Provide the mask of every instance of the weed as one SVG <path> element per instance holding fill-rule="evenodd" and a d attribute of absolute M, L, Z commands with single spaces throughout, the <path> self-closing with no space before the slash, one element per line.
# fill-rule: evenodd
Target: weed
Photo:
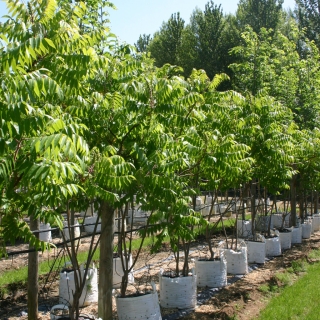
<path fill-rule="evenodd" d="M 235 304 L 235 309 L 238 311 L 242 309 L 242 306 L 238 304 Z"/>
<path fill-rule="evenodd" d="M 269 293 L 269 285 L 268 284 L 264 284 L 259 287 L 259 291 L 266 294 L 267 293 Z"/>
<path fill-rule="evenodd" d="M 275 276 L 276 280 L 280 282 L 283 287 L 284 285 L 284 287 L 292 285 L 293 281 L 292 276 L 293 275 L 288 272 L 279 272 L 275 274 Z"/>
<path fill-rule="evenodd" d="M 265 294 L 275 293 L 279 291 L 279 287 L 275 284 L 271 282 L 270 283 L 261 285 L 259 288 L 259 291 Z"/>
<path fill-rule="evenodd" d="M 320 260 L 320 250 L 318 249 L 314 249 L 316 250 L 310 250 L 312 251 L 308 254 L 308 258 L 316 260 Z"/>
<path fill-rule="evenodd" d="M 0 287 L 0 299 L 3 299 L 6 294 L 8 294 L 8 289 L 5 287 Z"/>
<path fill-rule="evenodd" d="M 227 320 L 238 320 L 238 316 L 235 314 L 233 315 L 228 317 Z"/>
<path fill-rule="evenodd" d="M 291 268 L 292 268 L 294 273 L 296 273 L 305 272 L 306 270 L 307 265 L 305 261 L 299 260 L 295 261 L 292 261 Z"/>
<path fill-rule="evenodd" d="M 250 294 L 247 292 L 245 292 L 243 296 L 244 301 L 247 302 L 250 298 Z"/>

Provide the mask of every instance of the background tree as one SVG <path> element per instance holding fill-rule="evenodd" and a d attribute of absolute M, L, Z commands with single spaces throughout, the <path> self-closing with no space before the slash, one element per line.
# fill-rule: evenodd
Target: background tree
<path fill-rule="evenodd" d="M 141 35 L 140 35 L 138 40 L 137 41 L 134 45 L 136 48 L 137 52 L 146 52 L 148 51 L 148 47 L 152 39 L 150 34 L 147 35 L 145 34 Z"/>
<path fill-rule="evenodd" d="M 250 25 L 254 32 L 259 33 L 261 28 L 276 30 L 281 20 L 282 12 L 282 8 L 283 0 L 239 0 L 236 16 L 238 23 L 238 28 L 243 31 L 246 25 Z"/>
<path fill-rule="evenodd" d="M 167 63 L 174 65 L 179 65 L 182 35 L 185 26 L 185 22 L 180 16 L 179 12 L 171 15 L 170 19 L 166 22 L 163 23 L 159 31 L 155 33 L 152 40 L 149 45 L 149 50 L 151 57 L 155 59 L 155 65 L 160 67 Z"/>
<path fill-rule="evenodd" d="M 314 40 L 318 48 L 320 47 L 320 14 L 319 16 L 320 9 L 320 5 L 319 1 L 313 0 L 296 0 L 296 7 L 294 11 L 295 16 L 298 22 L 300 29 L 305 29 L 306 37 L 310 40 Z"/>
<path fill-rule="evenodd" d="M 209 77 L 212 79 L 214 75 L 223 72 L 230 72 L 227 68 L 229 63 L 228 58 L 228 51 L 234 44 L 234 34 L 232 28 L 227 29 L 226 20 L 222 11 L 221 5 L 217 6 L 212 0 L 205 5 L 205 10 L 195 9 L 191 15 L 189 24 L 182 31 L 180 46 L 178 63 L 184 70 L 185 77 L 189 77 L 193 68 L 200 69 L 204 69 Z"/>
<path fill-rule="evenodd" d="M 205 5 L 205 9 L 203 12 L 199 11 L 195 11 L 192 17 L 191 25 L 194 26 L 193 29 L 195 41 L 194 45 L 197 54 L 194 67 L 197 69 L 204 69 L 211 80 L 214 76 L 224 70 L 221 69 L 226 51 L 225 53 L 221 51 L 221 47 L 222 35 L 224 31 L 226 23 L 222 10 L 221 5 L 215 5 L 212 0 Z"/>

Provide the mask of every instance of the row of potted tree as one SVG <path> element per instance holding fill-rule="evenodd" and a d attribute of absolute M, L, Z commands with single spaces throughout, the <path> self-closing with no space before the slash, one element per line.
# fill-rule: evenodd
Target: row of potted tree
<path fill-rule="evenodd" d="M 299 56 L 295 49 L 299 31 L 292 25 L 292 40 L 277 32 L 273 35 L 264 29 L 259 37 L 249 28 L 243 35 L 243 45 L 234 49 L 232 53 L 242 57 L 232 67 L 238 84 L 237 91 L 218 91 L 223 81 L 230 81 L 224 74 L 209 79 L 204 70 L 193 70 L 189 78 L 183 78 L 181 68 L 169 64 L 157 69 L 148 55 L 135 53 L 129 45 L 119 45 L 99 21 L 105 16 L 92 4 L 32 0 L 26 4 L 8 0 L 7 4 L 12 17 L 0 25 L 3 42 L 0 54 L 0 108 L 1 130 L 0 143 L 1 235 L 4 242 L 20 237 L 30 243 L 30 248 L 47 248 L 51 245 L 38 239 L 39 221 L 54 223 L 63 229 L 62 213 L 66 212 L 67 227 L 70 235 L 70 246 L 66 247 L 75 273 L 75 287 L 70 315 L 72 319 L 79 317 L 79 300 L 88 275 L 87 267 L 82 275 L 77 258 L 79 243 L 74 234 L 76 209 L 87 209 L 86 199 L 95 199 L 99 208 L 98 215 L 101 220 L 98 301 L 99 316 L 103 319 L 112 319 L 112 302 L 115 211 L 124 231 L 125 217 L 138 202 L 143 211 L 150 213 L 145 228 L 140 230 L 142 248 L 146 236 L 155 235 L 153 250 L 159 250 L 167 234 L 178 261 L 180 249 L 185 253 L 182 268 L 177 267 L 174 274 L 186 276 L 191 272 L 188 259 L 191 243 L 200 225 L 209 241 L 212 231 L 210 220 L 216 200 L 212 200 L 212 208 L 207 219 L 197 212 L 197 196 L 204 190 L 211 190 L 212 195 L 240 186 L 243 199 L 251 195 L 251 206 L 255 206 L 258 183 L 273 195 L 291 189 L 291 224 L 296 225 L 296 198 L 302 199 L 306 190 L 317 191 L 319 186 L 319 155 L 320 133 L 316 116 L 304 127 L 302 119 L 318 102 L 318 50 L 306 39 L 303 45 L 306 54 Z M 35 268 L 29 268 L 28 317 L 35 320 L 38 316 L 37 311 L 38 276 Z M 132 247 L 126 240 L 127 234 L 120 232 L 118 243 L 123 256 L 121 264 L 128 266 Z M 98 245 L 93 238 L 86 265 L 90 265 L 94 251 Z M 37 266 L 37 252 L 30 253 L 29 266 Z M 127 282 L 123 280 L 120 291 L 122 298 L 126 295 Z M 131 267 L 125 270 L 124 280 L 135 264 L 133 259 Z M 214 259 L 214 251 L 209 244 L 210 259 Z M 24 220 L 25 215 L 30 216 L 30 228 Z M 301 215 L 304 209 L 302 201 L 299 205 Z M 253 222 L 257 216 L 251 209 Z"/>

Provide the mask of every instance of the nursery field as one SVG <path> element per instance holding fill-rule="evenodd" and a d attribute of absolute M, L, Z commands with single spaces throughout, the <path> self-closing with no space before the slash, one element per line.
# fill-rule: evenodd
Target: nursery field
<path fill-rule="evenodd" d="M 293 289 L 292 285 L 299 277 L 305 273 L 306 266 L 312 264 L 311 268 L 318 270 L 317 257 L 312 250 L 320 248 L 320 234 L 318 230 L 310 239 L 304 240 L 301 245 L 295 245 L 289 250 L 284 251 L 282 255 L 274 258 L 263 265 L 255 266 L 252 271 L 236 282 L 233 276 L 228 275 L 228 286 L 216 292 L 214 296 L 204 298 L 207 288 L 198 289 L 198 303 L 195 311 L 181 317 L 177 309 L 161 309 L 163 319 L 257 319 L 261 311 L 267 306 L 268 302 L 272 299 L 271 316 L 267 317 L 267 311 L 258 319 L 278 319 L 274 314 L 275 306 L 280 306 L 284 303 L 275 299 L 283 299 L 288 302 L 289 297 L 283 296 Z M 40 270 L 42 270 L 39 303 L 41 312 L 40 317 L 45 320 L 50 319 L 49 308 L 58 302 L 59 289 L 58 270 L 65 261 L 62 249 L 55 249 L 47 253 L 39 253 L 42 264 Z M 151 255 L 148 247 L 143 251 L 134 270 L 135 283 L 127 289 L 133 292 L 148 287 L 151 281 L 155 282 L 159 291 L 159 270 L 169 270 L 173 268 L 174 261 L 170 247 L 164 243 L 161 251 Z M 17 280 L 7 286 L 1 284 L 0 307 L 0 319 L 28 319 L 24 312 L 27 310 L 26 302 L 27 295 L 25 282 Z M 27 253 L 8 259 L 2 259 L 0 265 L 1 280 L 8 271 L 16 270 L 18 272 L 25 268 L 27 261 Z M 200 238 L 192 244 L 190 258 L 192 268 L 193 264 L 192 259 L 207 254 L 206 247 Z M 81 313 L 90 315 L 97 316 L 97 304 L 93 303 L 89 306 L 81 309 Z M 85 253 L 92 238 L 83 238 L 80 247 L 80 251 Z M 218 243 L 224 238 L 222 233 L 215 236 L 214 242 Z M 316 288 L 312 289 L 313 296 L 317 296 Z M 114 301 L 114 318 L 117 318 L 116 309 Z M 290 319 L 303 319 L 295 318 L 292 314 Z M 17 248 L 24 248 L 23 243 Z M 280 319 L 286 319 L 283 314 Z M 183 259 L 181 252 L 181 264 Z M 311 283 L 307 282 L 307 288 Z M 312 313 L 312 307 L 308 312 Z M 307 275 L 300 279 L 307 278 Z"/>
<path fill-rule="evenodd" d="M 271 318 L 277 319 L 275 306 L 284 304 L 277 297 L 290 301 L 286 288 L 303 278 L 307 287 L 314 288 L 303 275 L 317 268 L 317 256 L 307 255 L 320 246 L 320 21 L 314 20 L 313 1 L 298 1 L 294 12 L 285 11 L 280 0 L 261 1 L 240 0 L 236 16 L 223 14 L 221 6 L 208 1 L 204 11 L 196 9 L 188 25 L 177 12 L 151 39 L 149 34 L 138 40 L 139 46 L 124 43 L 114 34 L 108 16 L 114 5 L 108 1 L 4 0 L 8 13 L 0 23 L 0 301 L 0 319 L 88 320 L 187 319 L 256 319 L 271 299 Z M 312 316 L 317 310 L 308 304 L 308 309 L 295 309 L 289 318 Z M 156 52 L 171 59 L 160 60 L 152 54 L 157 43 L 165 46 Z M 161 41 L 162 28 L 168 41 Z"/>

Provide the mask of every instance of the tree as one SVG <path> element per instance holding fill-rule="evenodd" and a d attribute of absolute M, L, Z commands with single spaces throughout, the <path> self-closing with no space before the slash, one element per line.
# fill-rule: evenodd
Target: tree
<path fill-rule="evenodd" d="M 143 34 L 144 35 L 140 35 L 139 38 L 135 44 L 134 44 L 137 50 L 137 52 L 146 52 L 148 51 L 148 47 L 152 39 L 150 33 L 149 35 Z"/>
<path fill-rule="evenodd" d="M 255 33 L 259 33 L 261 28 L 271 29 L 275 31 L 279 24 L 282 14 L 282 8 L 283 0 L 240 0 L 238 4 L 236 15 L 240 30 L 244 30 L 246 25 L 250 25 Z"/>
<path fill-rule="evenodd" d="M 181 44 L 182 34 L 184 27 L 185 22 L 180 16 L 179 12 L 171 15 L 170 19 L 166 22 L 163 23 L 159 31 L 155 33 L 152 40 L 149 45 L 149 50 L 151 57 L 155 59 L 155 65 L 160 67 L 167 63 L 174 65 L 180 65 L 179 61 L 179 57 Z"/>
<path fill-rule="evenodd" d="M 190 77 L 193 68 L 204 70 L 211 80 L 216 74 L 225 73 L 231 76 L 232 74 L 228 68 L 229 64 L 233 62 L 233 57 L 229 55 L 229 50 L 240 43 L 240 33 L 237 27 L 234 15 L 224 16 L 221 6 L 215 5 L 212 0 L 205 5 L 205 10 L 195 9 L 190 17 L 190 21 L 183 30 L 181 44 L 179 59 L 180 64 L 184 70 L 185 77 Z M 220 84 L 224 88 L 230 88 L 230 82 L 224 82 Z"/>
<path fill-rule="evenodd" d="M 69 197 L 75 196 L 82 188 L 78 185 L 79 177 L 84 174 L 84 164 L 88 156 L 88 146 L 82 138 L 85 128 L 78 119 L 71 117 L 67 110 L 69 106 L 75 105 L 85 97 L 87 93 L 85 84 L 93 71 L 89 66 L 96 57 L 93 45 L 98 45 L 104 33 L 99 30 L 89 35 L 81 32 L 78 21 L 87 13 L 86 7 L 82 4 L 72 6 L 63 4 L 59 7 L 55 1 L 35 1 L 26 4 L 13 1 L 7 1 L 10 18 L 0 26 L 3 38 L 0 56 L 0 76 L 1 86 L 0 111 L 1 117 L 0 170 L 1 204 L 1 236 L 4 240 L 14 242 L 17 237 L 24 239 L 36 250 L 46 248 L 48 244 L 40 243 L 33 231 L 38 225 L 35 221 L 40 219 L 46 222 L 54 222 L 62 228 L 61 213 L 53 209 L 68 201 Z M 38 319 L 37 290 L 37 265 L 29 265 L 28 319 Z M 26 215 L 30 217 L 32 230 L 23 220 Z M 30 254 L 30 258 L 37 255 L 37 251 Z M 29 259 L 36 264 L 38 259 Z M 52 209 L 42 210 L 44 206 Z"/>
<path fill-rule="evenodd" d="M 193 32 L 195 32 L 194 36 L 196 40 L 195 45 L 197 56 L 194 67 L 197 69 L 204 69 L 211 80 L 217 74 L 222 71 L 222 66 L 226 52 L 221 52 L 222 36 L 226 25 L 226 21 L 223 15 L 221 5 L 215 5 L 212 0 L 205 5 L 205 10 L 202 12 L 197 10 L 192 16 L 193 22 L 190 23 L 194 26 Z"/>
<path fill-rule="evenodd" d="M 320 5 L 319 1 L 311 0 L 296 0 L 296 7 L 294 11 L 295 16 L 298 22 L 300 29 L 305 29 L 306 37 L 310 40 L 314 40 L 318 48 L 320 47 L 320 18 L 319 13 L 320 9 Z"/>

